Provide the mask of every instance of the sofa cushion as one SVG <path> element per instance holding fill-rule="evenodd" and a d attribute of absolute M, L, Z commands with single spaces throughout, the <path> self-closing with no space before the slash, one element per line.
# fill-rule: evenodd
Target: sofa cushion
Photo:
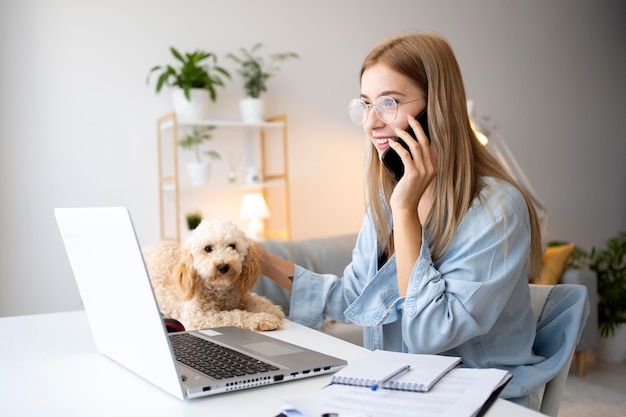
<path fill-rule="evenodd" d="M 549 247 L 546 250 L 543 255 L 541 273 L 539 278 L 535 277 L 531 283 L 535 284 L 554 285 L 558 283 L 563 273 L 567 261 L 575 247 L 575 243 L 569 243 L 561 245 Z"/>

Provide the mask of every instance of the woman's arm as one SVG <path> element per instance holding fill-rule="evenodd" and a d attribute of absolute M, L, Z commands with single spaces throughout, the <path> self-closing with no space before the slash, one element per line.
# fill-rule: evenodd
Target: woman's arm
<path fill-rule="evenodd" d="M 260 245 L 256 244 L 257 249 L 261 255 L 260 260 L 261 274 L 273 280 L 275 283 L 288 291 L 292 291 L 292 283 L 295 270 L 295 265 L 292 263 L 266 251 Z"/>
<path fill-rule="evenodd" d="M 393 213 L 394 229 L 394 242 L 399 295 L 402 297 L 406 296 L 411 273 L 421 251 L 422 228 L 417 214 L 413 213 L 409 210 L 395 210 Z"/>
<path fill-rule="evenodd" d="M 405 141 L 410 146 L 410 154 L 393 140 L 389 145 L 399 154 L 405 167 L 404 177 L 397 183 L 391 196 L 390 203 L 393 216 L 394 240 L 398 286 L 398 290 L 401 297 L 406 295 L 412 269 L 421 251 L 421 245 L 422 223 L 426 221 L 426 217 L 432 205 L 432 198 L 427 198 L 422 202 L 423 195 L 433 194 L 429 187 L 436 175 L 436 168 L 428 139 L 417 121 L 409 113 L 407 117 L 410 125 L 419 137 L 418 141 L 408 139 L 408 133 L 396 129 L 396 133 L 403 136 Z"/>

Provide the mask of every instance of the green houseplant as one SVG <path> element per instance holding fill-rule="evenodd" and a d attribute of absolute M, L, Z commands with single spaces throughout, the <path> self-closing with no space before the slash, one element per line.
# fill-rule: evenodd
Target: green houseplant
<path fill-rule="evenodd" d="M 201 222 L 203 218 L 202 213 L 199 211 L 192 211 L 194 212 L 189 212 L 185 215 L 188 228 L 189 232 L 195 229 Z"/>
<path fill-rule="evenodd" d="M 191 132 L 181 138 L 178 142 L 179 146 L 183 149 L 193 151 L 196 160 L 193 162 L 188 162 L 187 167 L 190 180 L 193 185 L 204 185 L 208 175 L 209 165 L 203 160 L 202 156 L 205 155 L 214 160 L 221 160 L 220 154 L 213 150 L 202 150 L 200 145 L 212 139 L 211 132 L 216 126 L 195 126 Z"/>
<path fill-rule="evenodd" d="M 190 133 L 184 136 L 178 142 L 179 146 L 184 149 L 193 151 L 196 157 L 196 162 L 202 162 L 202 155 L 206 155 L 213 160 L 220 160 L 221 156 L 219 153 L 213 150 L 207 150 L 201 151 L 200 147 L 203 143 L 212 139 L 211 131 L 215 129 L 215 126 L 195 126 Z"/>
<path fill-rule="evenodd" d="M 247 97 L 256 98 L 260 98 L 261 93 L 267 91 L 267 82 L 280 68 L 279 64 L 288 60 L 299 58 L 299 55 L 293 52 L 288 52 L 272 54 L 265 58 L 259 55 L 258 51 L 263 47 L 263 43 L 257 43 L 251 49 L 240 48 L 238 56 L 232 53 L 227 54 L 227 58 L 232 60 L 239 65 L 238 72 L 244 81 L 244 89 Z"/>
<path fill-rule="evenodd" d="M 191 89 L 204 89 L 209 92 L 211 100 L 215 101 L 217 97 L 216 87 L 224 87 L 224 78 L 230 79 L 230 73 L 224 68 L 217 65 L 217 56 L 213 53 L 199 50 L 189 53 L 181 54 L 175 47 L 170 47 L 170 51 L 179 64 L 178 69 L 171 65 L 162 66 L 158 65 L 150 69 L 147 81 L 152 73 L 160 70 L 155 89 L 158 94 L 165 85 L 178 87 L 182 89 L 187 100 L 191 100 Z M 202 63 L 206 60 L 213 62 L 211 63 Z"/>
<path fill-rule="evenodd" d="M 175 47 L 170 47 L 171 53 L 178 62 L 178 66 L 167 65 L 163 66 L 158 65 L 150 69 L 146 82 L 149 82 L 151 75 L 156 72 L 159 74 L 156 83 L 155 89 L 158 94 L 165 85 L 173 87 L 172 96 L 175 112 L 180 119 L 195 121 L 208 119 L 210 110 L 210 102 L 217 99 L 217 87 L 224 87 L 224 80 L 230 77 L 230 73 L 222 67 L 217 65 L 217 56 L 210 52 L 199 50 L 189 53 L 181 54 Z"/>
<path fill-rule="evenodd" d="M 576 247 L 569 260 L 568 267 L 581 268 L 588 268 L 594 271 L 597 276 L 598 298 L 598 319 L 600 332 L 603 337 L 607 337 L 613 335 L 621 324 L 626 323 L 626 232 L 620 232 L 615 236 L 609 239 L 604 248 L 592 247 L 591 251 L 587 252 L 580 248 Z"/>
<path fill-rule="evenodd" d="M 288 60 L 299 58 L 299 55 L 293 52 L 288 52 L 272 54 L 264 57 L 259 54 L 259 50 L 263 47 L 263 44 L 257 42 L 251 49 L 241 48 L 238 54 L 231 53 L 227 54 L 227 58 L 232 60 L 239 66 L 237 71 L 244 81 L 244 89 L 246 97 L 240 100 L 240 108 L 242 119 L 246 122 L 260 122 L 264 120 L 264 103 L 260 95 L 267 90 L 267 82 L 280 68 L 279 64 Z"/>

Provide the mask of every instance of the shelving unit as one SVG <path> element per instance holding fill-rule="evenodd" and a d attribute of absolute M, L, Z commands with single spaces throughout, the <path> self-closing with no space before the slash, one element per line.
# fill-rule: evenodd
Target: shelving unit
<path fill-rule="evenodd" d="M 186 230 L 184 212 L 197 209 L 196 205 L 191 207 L 189 202 L 210 199 L 212 205 L 216 207 L 229 200 L 231 204 L 246 192 L 260 192 L 266 200 L 272 216 L 265 221 L 265 238 L 290 239 L 290 214 L 287 151 L 287 115 L 280 115 L 259 123 L 247 123 L 236 120 L 210 120 L 195 122 L 178 121 L 175 113 L 169 113 L 157 118 L 158 166 L 160 225 L 161 239 L 181 241 L 185 237 L 181 231 Z M 243 179 L 230 184 L 224 174 L 221 179 L 213 180 L 216 176 L 214 171 L 211 175 L 212 183 L 205 186 L 192 186 L 184 182 L 181 168 L 183 156 L 179 151 L 178 141 L 184 129 L 190 129 L 197 126 L 215 126 L 211 145 L 221 146 L 222 152 L 231 152 L 240 157 L 245 153 L 246 167 L 253 166 L 260 173 L 261 182 L 245 182 L 245 175 L 236 176 Z M 231 142 L 219 138 L 220 133 L 228 132 L 231 136 L 238 135 Z M 229 219 L 236 222 L 239 212 L 232 208 L 228 213 Z M 183 201 L 188 201 L 186 207 Z"/>

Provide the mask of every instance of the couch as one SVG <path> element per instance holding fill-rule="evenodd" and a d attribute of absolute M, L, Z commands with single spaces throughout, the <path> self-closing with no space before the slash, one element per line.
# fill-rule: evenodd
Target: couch
<path fill-rule="evenodd" d="M 350 263 L 357 234 L 349 234 L 331 237 L 285 241 L 268 239 L 259 243 L 267 251 L 317 273 L 329 273 L 342 277 L 344 268 Z M 596 348 L 598 343 L 597 306 L 597 281 L 595 273 L 589 270 L 575 269 L 565 269 L 560 278 L 560 283 L 579 284 L 587 287 L 590 310 L 589 316 L 576 350 L 575 359 L 578 374 L 582 376 L 585 372 L 586 353 L 590 350 Z M 320 330 L 356 344 L 362 345 L 362 329 L 357 325 L 340 323 L 327 319 L 322 325 Z M 261 278 L 253 290 L 259 294 L 263 295 L 282 307 L 288 316 L 290 294 L 265 277 Z"/>

